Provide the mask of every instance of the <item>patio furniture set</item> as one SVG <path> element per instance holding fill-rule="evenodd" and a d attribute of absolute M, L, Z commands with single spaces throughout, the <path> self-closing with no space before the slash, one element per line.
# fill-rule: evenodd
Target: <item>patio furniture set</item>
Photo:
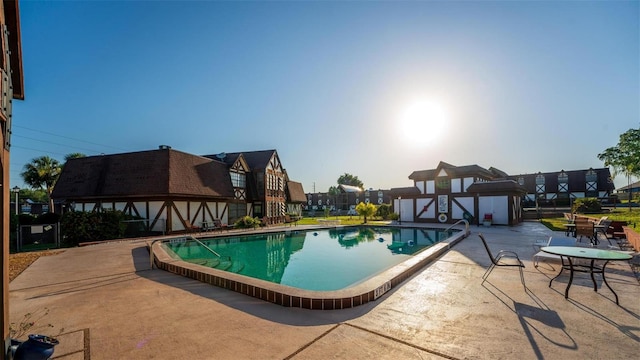
<path fill-rule="evenodd" d="M 540 247 L 540 251 L 535 254 L 533 258 L 536 269 L 541 259 L 548 260 L 552 259 L 559 260 L 561 264 L 559 273 L 549 281 L 549 287 L 565 270 L 569 270 L 569 279 L 565 291 L 565 297 L 567 300 L 575 272 L 589 273 L 593 283 L 594 291 L 598 290 L 594 274 L 601 274 L 604 283 L 614 295 L 616 304 L 619 305 L 618 296 L 606 280 L 605 271 L 607 264 L 611 261 L 618 261 L 631 260 L 633 252 L 577 246 L 577 237 L 555 237 L 551 236 L 546 242 L 533 244 Z M 482 278 L 484 282 L 496 266 L 519 267 L 521 281 L 526 291 L 526 287 L 523 272 L 524 264 L 515 251 L 501 250 L 494 256 L 482 234 L 478 234 L 491 260 L 491 264 Z M 589 245 L 594 246 L 594 240 L 593 240 Z M 597 236 L 593 231 L 592 236 Z"/>

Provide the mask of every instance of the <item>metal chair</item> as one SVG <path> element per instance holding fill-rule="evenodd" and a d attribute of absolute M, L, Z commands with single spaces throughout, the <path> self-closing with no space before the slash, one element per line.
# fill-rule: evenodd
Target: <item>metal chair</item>
<path fill-rule="evenodd" d="M 504 250 L 499 251 L 496 256 L 493 255 L 482 233 L 478 233 L 479 236 L 490 258 L 492 263 L 484 274 L 482 278 L 484 283 L 491 272 L 496 266 L 517 267 L 519 268 L 520 276 L 521 280 L 526 292 L 526 287 L 522 268 L 523 269 L 525 266 L 519 258 L 518 254 L 512 251 Z M 512 260 L 506 263 L 505 260 Z"/>

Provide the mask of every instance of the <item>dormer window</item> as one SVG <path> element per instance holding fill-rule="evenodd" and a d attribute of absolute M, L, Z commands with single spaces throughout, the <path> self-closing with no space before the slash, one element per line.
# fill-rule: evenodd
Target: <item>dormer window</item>
<path fill-rule="evenodd" d="M 238 188 L 245 188 L 246 186 L 246 175 L 247 174 L 234 171 L 230 171 L 230 175 L 232 183 L 232 186 Z"/>
<path fill-rule="evenodd" d="M 568 192 L 568 174 L 563 170 L 559 173 L 558 178 L 558 192 Z"/>
<path fill-rule="evenodd" d="M 536 180 L 536 193 L 541 194 L 541 193 L 545 193 L 545 177 L 540 172 L 536 177 L 535 182 Z"/>

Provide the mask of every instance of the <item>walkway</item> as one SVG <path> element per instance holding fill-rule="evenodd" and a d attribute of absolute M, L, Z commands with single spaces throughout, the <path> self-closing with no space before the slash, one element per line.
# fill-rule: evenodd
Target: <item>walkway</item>
<path fill-rule="evenodd" d="M 569 276 L 563 276 L 548 287 L 549 279 L 557 273 L 558 265 L 551 263 L 543 264 L 537 269 L 533 267 L 534 242 L 548 238 L 552 233 L 539 223 L 525 223 L 514 227 L 472 227 L 472 234 L 432 264 L 376 301 L 359 307 L 344 310 L 324 311 L 285 308 L 155 269 L 150 270 L 148 253 L 143 242 L 122 242 L 69 249 L 59 255 L 42 257 L 10 284 L 10 309 L 12 322 L 19 323 L 28 312 L 37 320 L 30 333 L 59 334 L 60 343 L 54 354 L 58 359 L 411 359 L 586 359 L 621 359 L 636 358 L 640 350 L 640 287 L 627 262 L 613 263 L 607 267 L 607 278 L 620 297 L 620 306 L 615 305 L 613 294 L 605 287 L 594 292 L 588 275 L 577 275 L 567 301 L 563 292 Z M 483 285 L 481 277 L 490 262 L 477 235 L 478 231 L 484 232 L 493 250 L 508 249 L 517 251 L 526 262 L 525 277 L 529 291 L 524 292 L 516 269 L 497 268 Z"/>

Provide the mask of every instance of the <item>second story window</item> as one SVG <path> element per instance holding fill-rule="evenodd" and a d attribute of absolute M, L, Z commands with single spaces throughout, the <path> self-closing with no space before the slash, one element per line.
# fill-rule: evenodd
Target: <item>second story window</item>
<path fill-rule="evenodd" d="M 231 171 L 230 174 L 233 188 L 234 187 L 241 188 L 245 188 L 246 186 L 246 174 L 244 173 L 240 173 Z"/>
<path fill-rule="evenodd" d="M 564 170 L 559 173 L 558 178 L 558 192 L 568 192 L 568 176 L 567 174 Z"/>
<path fill-rule="evenodd" d="M 598 195 L 598 176 L 596 172 L 592 169 L 588 169 L 590 170 L 586 172 L 585 179 L 586 191 L 585 196 L 590 197 L 597 197 Z"/>
<path fill-rule="evenodd" d="M 544 175 L 540 174 L 539 173 L 536 177 L 536 193 L 540 194 L 541 193 L 545 193 L 545 179 Z"/>
<path fill-rule="evenodd" d="M 440 177 L 436 179 L 436 187 L 439 189 L 450 189 L 451 187 L 451 183 L 449 178 L 445 177 Z"/>

